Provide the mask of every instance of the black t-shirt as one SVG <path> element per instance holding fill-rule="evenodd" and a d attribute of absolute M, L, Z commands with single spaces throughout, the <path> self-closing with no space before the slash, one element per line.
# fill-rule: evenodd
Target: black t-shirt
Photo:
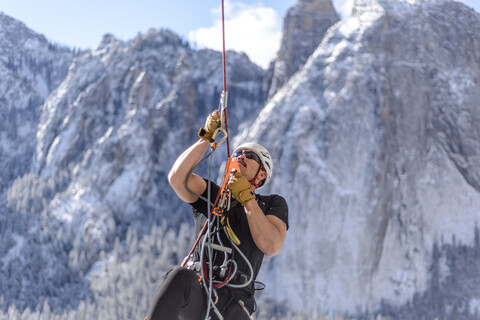
<path fill-rule="evenodd" d="M 250 231 L 244 207 L 239 203 L 234 202 L 237 204 L 224 214 L 229 218 L 230 226 L 239 239 L 240 243 L 239 248 L 248 259 L 252 265 L 254 272 L 254 279 L 256 278 L 261 266 L 264 254 L 255 244 Z M 288 207 L 284 198 L 276 194 L 267 196 L 261 195 L 256 195 L 256 200 L 259 206 L 265 215 L 272 215 L 277 217 L 285 223 L 288 230 Z M 199 233 L 205 222 L 208 215 L 207 203 L 200 198 L 197 201 L 191 204 L 196 227 L 197 234 Z M 247 264 L 238 252 L 234 251 L 234 259 L 240 271 L 248 275 L 249 269 Z M 219 191 L 219 186 L 212 182 L 211 185 L 211 203 L 215 200 Z M 223 231 L 220 232 L 223 245 L 230 247 L 230 242 Z M 223 261 L 223 254 L 217 254 L 214 265 L 220 265 Z M 201 197 L 207 198 L 208 194 L 206 189 Z"/>

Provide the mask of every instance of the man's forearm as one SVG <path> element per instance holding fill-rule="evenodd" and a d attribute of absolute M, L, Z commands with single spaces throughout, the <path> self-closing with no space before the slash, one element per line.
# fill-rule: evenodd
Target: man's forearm
<path fill-rule="evenodd" d="M 175 162 L 170 171 L 168 177 L 169 183 L 182 200 L 188 202 L 192 202 L 196 200 L 196 197 L 191 194 L 185 187 L 186 180 L 189 172 L 198 164 L 209 145 L 209 142 L 205 140 L 199 140 L 180 155 Z M 193 175 L 189 182 L 189 188 L 196 193 L 202 193 L 204 188 L 204 180 L 195 175 Z"/>

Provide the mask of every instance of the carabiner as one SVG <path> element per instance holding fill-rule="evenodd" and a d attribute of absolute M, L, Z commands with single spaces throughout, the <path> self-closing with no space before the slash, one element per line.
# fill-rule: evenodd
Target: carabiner
<path fill-rule="evenodd" d="M 210 141 L 211 143 L 211 148 L 215 150 L 219 146 L 225 141 L 228 135 L 226 131 L 226 130 L 221 127 L 218 127 L 214 132 Z M 218 143 L 214 141 L 220 133 L 223 133 L 224 135 L 221 140 Z"/>

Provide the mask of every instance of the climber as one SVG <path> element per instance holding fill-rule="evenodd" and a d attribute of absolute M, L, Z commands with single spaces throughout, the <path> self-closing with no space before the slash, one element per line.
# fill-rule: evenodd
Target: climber
<path fill-rule="evenodd" d="M 225 281 L 233 286 L 224 285 L 214 290 L 215 307 L 227 320 L 252 319 L 251 314 L 255 311 L 256 305 L 254 297 L 255 285 L 254 281 L 260 269 L 264 255 L 271 257 L 277 254 L 283 245 L 288 227 L 288 208 L 285 199 L 278 195 L 257 195 L 253 191 L 266 185 L 272 176 L 272 162 L 269 152 L 257 143 L 245 143 L 235 149 L 232 156 L 238 160 L 240 172 L 232 173 L 227 186 L 234 199 L 226 214 L 229 218 L 229 226 L 239 239 L 239 253 L 234 253 L 229 264 L 236 266 L 234 271 L 230 267 L 226 273 L 221 271 L 225 264 L 225 259 L 223 253 L 216 254 L 213 260 L 215 276 L 221 281 L 233 273 L 234 277 Z M 209 305 L 206 291 L 202 286 L 198 265 L 206 262 L 198 260 L 198 249 L 196 253 L 197 268 L 176 267 L 168 272 L 152 302 L 146 319 L 152 320 L 161 319 L 204 319 Z M 204 199 L 208 199 L 208 180 L 194 174 L 189 175 L 207 149 L 213 133 L 220 125 L 220 112 L 214 111 L 208 116 L 204 127 L 199 132 L 200 139 L 180 155 L 174 164 L 169 174 L 170 185 L 181 199 L 191 205 L 196 225 L 203 223 L 208 216 L 207 203 Z M 231 241 L 225 232 L 218 232 L 218 243 L 227 246 Z M 211 198 L 215 199 L 221 187 L 211 182 Z M 234 289 L 234 284 L 246 284 L 248 277 L 254 277 L 246 287 Z M 249 264 L 254 274 L 249 276 Z M 211 312 L 213 320 L 217 316 Z M 242 254 L 249 260 L 242 259 Z"/>

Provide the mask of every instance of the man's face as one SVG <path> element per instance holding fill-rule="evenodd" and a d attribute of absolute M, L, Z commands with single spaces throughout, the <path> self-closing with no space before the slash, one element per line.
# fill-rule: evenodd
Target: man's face
<path fill-rule="evenodd" d="M 258 156 L 253 152 L 249 150 L 241 150 L 232 155 L 237 158 L 239 165 L 240 169 L 240 173 L 246 177 L 250 182 L 255 177 L 260 167 L 260 160 Z M 264 179 L 265 177 L 265 172 L 262 170 L 257 178 Z"/>

